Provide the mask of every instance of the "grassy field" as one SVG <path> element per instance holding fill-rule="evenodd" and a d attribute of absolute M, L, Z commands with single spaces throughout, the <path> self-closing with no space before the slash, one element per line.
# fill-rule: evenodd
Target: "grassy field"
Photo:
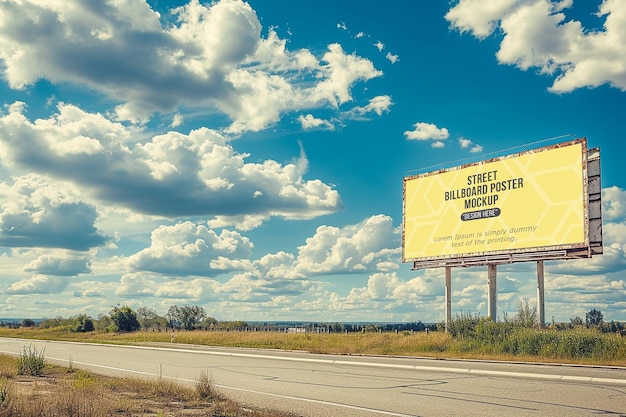
<path fill-rule="evenodd" d="M 176 331 L 174 337 L 174 343 L 213 346 L 295 350 L 318 353 L 357 355 L 420 356 L 438 358 L 478 359 L 553 362 L 621 366 L 626 366 L 626 338 L 616 334 L 601 333 L 591 329 L 558 330 L 529 328 L 511 329 L 487 323 L 470 334 L 453 337 L 449 332 L 427 332 L 305 333 L 288 333 L 244 331 Z M 71 332 L 63 328 L 49 329 L 26 328 L 14 329 L 0 328 L 0 337 L 28 338 L 122 344 L 171 343 L 171 332 L 141 331 L 127 333 Z"/>
<path fill-rule="evenodd" d="M 175 331 L 173 341 L 171 332 L 146 331 L 128 332 L 72 332 L 67 326 L 49 329 L 29 328 L 0 328 L 0 337 L 120 344 L 158 344 L 183 346 L 190 344 L 196 345 L 291 350 L 348 355 L 374 355 L 568 363 L 595 365 L 626 366 L 626 338 L 616 333 L 603 333 L 597 329 L 578 328 L 572 329 L 558 329 L 523 328 L 481 320 L 465 327 L 461 326 L 452 334 L 438 331 L 422 332 L 310 333 L 293 333 L 250 331 Z M 19 375 L 17 371 L 20 358 L 0 357 L 0 417 L 17 416 L 30 417 L 46 415 L 51 417 L 72 416 L 90 417 L 135 415 L 149 417 L 171 416 L 192 417 L 206 416 L 235 417 L 243 416 L 262 417 L 288 417 L 278 411 L 249 409 L 220 396 L 207 378 L 201 378 L 194 387 L 182 386 L 165 379 L 154 380 L 116 379 L 98 376 L 76 369 L 46 365 L 41 376 Z M 26 369 L 40 369 L 36 366 Z"/>

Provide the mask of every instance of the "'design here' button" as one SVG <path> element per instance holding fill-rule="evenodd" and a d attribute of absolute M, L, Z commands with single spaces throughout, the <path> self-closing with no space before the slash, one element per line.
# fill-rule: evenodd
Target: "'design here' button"
<path fill-rule="evenodd" d="M 498 217 L 501 213 L 501 209 L 497 208 L 490 208 L 486 209 L 468 212 L 462 213 L 460 217 L 462 221 L 467 221 L 480 219 Z"/>

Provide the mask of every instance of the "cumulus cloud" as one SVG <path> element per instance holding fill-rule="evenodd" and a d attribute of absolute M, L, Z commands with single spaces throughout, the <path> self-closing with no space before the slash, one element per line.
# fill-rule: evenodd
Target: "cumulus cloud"
<path fill-rule="evenodd" d="M 142 250 L 126 259 L 127 266 L 134 271 L 147 271 L 165 275 L 184 276 L 194 275 L 203 276 L 211 276 L 219 273 L 246 268 L 253 244 L 245 237 L 234 231 L 223 230 L 219 235 L 205 226 L 186 221 L 170 226 L 162 226 L 152 232 L 150 247 Z"/>
<path fill-rule="evenodd" d="M 31 122 L 23 113 L 23 106 L 12 105 L 8 114 L 0 117 L 0 127 L 5 133 L 0 139 L 0 157 L 17 169 L 36 170 L 80 186 L 87 195 L 143 213 L 170 217 L 190 215 L 238 216 L 242 215 L 271 216 L 305 219 L 336 211 L 342 206 L 338 192 L 319 180 L 303 180 L 303 167 L 307 166 L 306 155 L 302 152 L 297 163 L 283 165 L 271 160 L 255 163 L 245 163 L 248 155 L 236 152 L 224 136 L 205 127 L 186 134 L 170 132 L 146 140 L 141 132 L 112 121 L 99 114 L 88 113 L 75 106 L 60 104 L 58 114 Z M 64 209 L 87 210 L 85 205 L 78 204 Z M 76 138 L 81 138 L 81 146 L 77 145 Z"/>
<path fill-rule="evenodd" d="M 179 107 L 219 109 L 233 121 L 228 131 L 238 133 L 248 130 L 258 131 L 278 121 L 283 113 L 306 108 L 337 106 L 352 99 L 350 91 L 354 84 L 382 75 L 368 60 L 345 53 L 339 45 L 333 43 L 322 57 L 316 57 L 308 50 L 289 51 L 271 28 L 266 38 L 261 37 L 261 25 L 255 11 L 242 0 L 224 0 L 203 5 L 197 0 L 171 10 L 173 19 L 166 19 L 144 2 L 85 2 L 78 0 L 42 4 L 33 0 L 0 2 L 0 58 L 4 75 L 12 89 L 22 89 L 44 79 L 56 84 L 70 82 L 104 94 L 119 103 L 115 109 L 117 118 L 144 124 L 156 111 L 164 114 L 175 112 Z M 174 118 L 174 126 L 183 119 Z"/>
<path fill-rule="evenodd" d="M 626 254 L 622 246 L 617 243 L 604 246 L 602 255 L 592 257 L 591 259 L 570 260 L 557 263 L 550 267 L 550 272 L 554 273 L 558 272 L 563 274 L 582 275 L 589 275 L 606 274 L 621 271 L 626 269 Z"/>
<path fill-rule="evenodd" d="M 602 189 L 602 214 L 604 219 L 610 221 L 626 219 L 626 191 L 619 187 L 615 186 L 612 186 Z"/>
<path fill-rule="evenodd" d="M 75 291 L 73 294 L 74 297 L 83 298 L 104 298 L 106 297 L 105 293 L 97 289 L 85 289 L 87 290 L 79 291 Z"/>
<path fill-rule="evenodd" d="M 601 196 L 602 200 L 603 233 L 603 237 L 605 249 L 605 256 L 607 253 L 607 246 L 613 246 L 613 244 L 617 244 L 624 248 L 626 248 L 626 217 L 626 192 L 622 189 L 616 186 L 612 186 L 607 188 L 603 188 Z"/>
<path fill-rule="evenodd" d="M 603 0 L 599 8 L 598 16 L 606 18 L 602 28 L 584 28 L 580 22 L 566 17 L 565 10 L 574 4 L 571 0 L 558 1 L 542 0 L 505 0 L 496 2 L 484 0 L 461 0 L 445 14 L 452 27 L 464 32 L 470 32 L 479 39 L 491 35 L 498 27 L 502 32 L 503 36 L 497 56 L 499 63 L 514 65 L 523 70 L 533 67 L 539 69 L 541 73 L 555 77 L 552 85 L 549 90 L 555 93 L 564 93 L 585 87 L 597 87 L 601 85 L 608 84 L 621 90 L 626 90 L 626 68 L 623 64 L 626 54 L 626 34 L 622 29 L 626 23 L 626 4 L 619 0 Z"/>
<path fill-rule="evenodd" d="M 33 277 L 19 281 L 11 285 L 5 292 L 9 294 L 54 294 L 61 293 L 67 286 L 69 282 L 67 277 L 41 275 L 35 275 Z"/>
<path fill-rule="evenodd" d="M 389 269 L 389 261 L 396 267 L 399 260 L 399 245 L 400 233 L 398 229 L 394 228 L 390 217 L 383 215 L 375 215 L 355 225 L 350 225 L 340 228 L 329 226 L 320 226 L 316 231 L 315 235 L 306 240 L 306 244 L 298 248 L 298 254 L 293 272 L 307 276 L 318 274 L 324 274 L 375 271 L 379 265 Z"/>
<path fill-rule="evenodd" d="M 475 153 L 482 152 L 483 149 L 481 145 L 475 144 L 471 140 L 464 138 L 459 138 L 458 142 L 459 142 L 460 147 L 464 149 L 470 149 L 470 153 Z"/>
<path fill-rule="evenodd" d="M 350 114 L 362 116 L 371 113 L 375 113 L 380 117 L 384 112 L 388 112 L 392 104 L 393 104 L 390 96 L 386 95 L 381 96 L 377 96 L 369 100 L 368 104 L 364 106 L 357 106 L 350 110 Z"/>
<path fill-rule="evenodd" d="M 334 124 L 330 121 L 314 117 L 311 113 L 306 115 L 301 115 L 297 118 L 303 129 L 307 130 L 312 129 L 334 130 L 335 128 Z"/>
<path fill-rule="evenodd" d="M 65 257 L 49 255 L 42 255 L 31 262 L 24 267 L 22 271 L 29 272 L 35 272 L 41 274 L 59 276 L 75 276 L 80 274 L 91 273 L 91 262 L 88 258 L 80 257 Z"/>
<path fill-rule="evenodd" d="M 318 286 L 316 283 L 308 280 L 271 277 L 262 274 L 257 271 L 251 271 L 237 274 L 219 289 L 224 295 L 228 294 L 228 300 L 236 302 L 244 302 L 248 303 L 253 302 L 269 302 L 278 297 L 293 298 L 308 293 Z"/>
<path fill-rule="evenodd" d="M 511 11 L 517 0 L 502 0 L 497 2 L 481 0 L 461 0 L 452 8 L 446 13 L 445 18 L 451 23 L 452 27 L 464 32 L 472 32 L 477 38 L 484 38 L 492 33 L 496 28 L 502 16 Z"/>
<path fill-rule="evenodd" d="M 389 52 L 386 54 L 386 58 L 393 64 L 394 64 L 399 61 L 399 56 Z"/>
<path fill-rule="evenodd" d="M 423 122 L 418 122 L 414 124 L 414 130 L 404 132 L 405 137 L 410 140 L 444 140 L 449 137 L 449 133 L 447 128 L 439 128 L 434 124 Z"/>
<path fill-rule="evenodd" d="M 123 275 L 120 280 L 120 282 L 115 291 L 115 295 L 122 296 L 155 296 L 156 283 L 144 274 L 140 273 L 129 273 Z"/>
<path fill-rule="evenodd" d="M 14 177 L 10 183 L 0 183 L 0 197 L 4 202 L 0 210 L 0 246 L 17 247 L 32 247 L 63 248 L 83 251 L 96 246 L 102 246 L 107 238 L 99 232 L 95 226 L 97 215 L 95 207 L 83 202 L 63 188 L 48 181 L 42 176 L 35 174 L 30 174 L 19 177 Z"/>
<path fill-rule="evenodd" d="M 117 295 L 142 297 L 146 296 L 183 297 L 184 293 L 193 294 L 193 298 L 211 296 L 215 300 L 234 302 L 270 302 L 274 297 L 289 296 L 299 296 L 314 290 L 319 291 L 322 284 L 315 282 L 312 277 L 325 274 L 368 272 L 391 274 L 399 268 L 399 230 L 393 227 L 391 217 L 378 215 L 366 219 L 359 223 L 341 228 L 322 225 L 298 250 L 297 255 L 281 251 L 273 254 L 267 254 L 256 260 L 249 260 L 252 243 L 238 233 L 225 230 L 219 235 L 203 226 L 186 222 L 171 226 L 162 226 L 153 232 L 151 246 L 124 260 L 125 264 L 133 271 L 124 275 L 119 287 L 116 291 Z M 209 277 L 223 272 L 237 272 L 223 284 L 207 278 L 194 279 L 180 288 L 177 277 L 193 275 Z M 163 282 L 164 277 L 175 278 Z"/>

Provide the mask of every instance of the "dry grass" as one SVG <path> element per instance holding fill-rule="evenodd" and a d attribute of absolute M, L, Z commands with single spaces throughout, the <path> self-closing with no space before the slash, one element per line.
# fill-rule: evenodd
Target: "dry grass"
<path fill-rule="evenodd" d="M 17 375 L 17 362 L 15 358 L 0 355 L 0 417 L 18 416 L 23 417 L 108 417 L 115 416 L 170 417 L 237 417 L 241 416 L 264 417 L 288 417 L 288 414 L 267 410 L 254 410 L 244 408 L 220 395 L 206 376 L 199 379 L 194 387 L 184 386 L 166 379 L 152 380 L 144 380 L 125 378 L 118 379 L 96 375 L 83 371 L 47 365 L 42 376 Z"/>
<path fill-rule="evenodd" d="M 494 344 L 485 344 L 467 347 L 467 340 L 452 337 L 449 333 L 439 332 L 410 332 L 322 333 L 287 333 L 256 331 L 196 331 L 176 331 L 174 339 L 175 345 L 188 344 L 211 346 L 238 347 L 303 351 L 316 353 L 355 355 L 417 356 L 435 358 L 443 358 L 555 362 L 599 365 L 626 366 L 626 339 L 613 335 L 604 335 L 605 338 L 615 338 L 617 343 L 622 346 L 615 356 L 577 357 L 519 354 L 510 354 L 498 352 Z M 127 333 L 72 333 L 63 329 L 12 329 L 0 328 L 0 337 L 11 337 L 34 338 L 48 340 L 64 340 L 119 344 L 133 344 L 170 343 L 171 332 L 142 331 Z"/>

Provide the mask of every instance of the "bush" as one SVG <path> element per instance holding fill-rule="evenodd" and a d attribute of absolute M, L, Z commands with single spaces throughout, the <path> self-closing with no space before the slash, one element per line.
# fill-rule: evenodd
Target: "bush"
<path fill-rule="evenodd" d="M 92 318 L 83 314 L 76 317 L 74 326 L 72 331 L 77 332 L 90 332 L 95 330 L 94 322 Z"/>
<path fill-rule="evenodd" d="M 137 318 L 137 314 L 131 307 L 127 306 L 121 306 L 123 307 L 116 306 L 111 310 L 110 315 L 112 321 L 115 325 L 117 331 L 124 332 L 129 332 L 139 330 L 141 326 Z"/>
<path fill-rule="evenodd" d="M 218 394 L 212 381 L 206 371 L 203 371 L 197 381 L 195 386 L 198 397 L 202 400 L 210 401 L 218 398 Z"/>
<path fill-rule="evenodd" d="M 72 326 L 74 320 L 71 318 L 67 318 L 57 317 L 50 319 L 45 319 L 40 322 L 38 326 L 41 329 L 47 329 L 63 327 L 68 327 L 68 328 Z"/>
<path fill-rule="evenodd" d="M 28 328 L 35 327 L 36 325 L 35 321 L 31 319 L 26 318 L 22 320 L 20 326 L 23 327 Z"/>
<path fill-rule="evenodd" d="M 476 333 L 476 328 L 478 324 L 481 320 L 486 320 L 481 318 L 476 314 L 472 315 L 467 312 L 463 312 L 455 315 L 450 322 L 448 329 L 452 336 L 456 338 L 474 337 Z"/>
<path fill-rule="evenodd" d="M 17 361 L 18 370 L 18 374 L 23 375 L 41 376 L 43 374 L 43 370 L 45 366 L 44 349 L 37 351 L 36 347 L 30 346 L 28 347 L 24 346 L 22 352 L 21 352 Z"/>

